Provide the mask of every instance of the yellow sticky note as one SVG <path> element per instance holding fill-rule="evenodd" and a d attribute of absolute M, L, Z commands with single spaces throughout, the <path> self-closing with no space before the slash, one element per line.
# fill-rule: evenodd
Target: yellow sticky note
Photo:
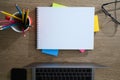
<path fill-rule="evenodd" d="M 65 6 L 60 4 L 54 3 L 53 2 L 52 7 L 67 7 Z"/>
<path fill-rule="evenodd" d="M 94 18 L 94 32 L 98 32 L 99 30 L 99 26 L 98 15 L 95 15 Z"/>
<path fill-rule="evenodd" d="M 98 16 L 96 14 L 94 17 L 94 32 L 98 32 L 99 30 L 99 25 Z M 67 7 L 65 6 L 60 4 L 54 3 L 53 2 L 52 7 Z"/>

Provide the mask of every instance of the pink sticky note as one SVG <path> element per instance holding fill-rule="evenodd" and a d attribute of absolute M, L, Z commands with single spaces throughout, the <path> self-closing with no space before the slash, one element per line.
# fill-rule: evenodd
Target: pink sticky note
<path fill-rule="evenodd" d="M 83 53 L 85 52 L 85 49 L 80 49 L 80 52 Z"/>

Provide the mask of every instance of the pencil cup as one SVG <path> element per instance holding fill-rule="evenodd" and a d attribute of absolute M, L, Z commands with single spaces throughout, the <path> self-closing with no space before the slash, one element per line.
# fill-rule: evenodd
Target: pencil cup
<path fill-rule="evenodd" d="M 11 16 L 10 20 L 15 20 L 16 22 L 17 23 L 13 26 L 10 27 L 16 32 L 20 33 L 25 32 L 29 30 L 29 26 L 31 25 L 31 20 L 29 16 L 27 18 L 26 24 L 23 23 L 21 19 L 21 21 L 16 19 L 12 17 Z M 22 16 L 23 15 L 19 14 L 19 12 L 17 12 L 12 15 L 15 15 L 17 17 L 21 18 L 22 20 Z"/>

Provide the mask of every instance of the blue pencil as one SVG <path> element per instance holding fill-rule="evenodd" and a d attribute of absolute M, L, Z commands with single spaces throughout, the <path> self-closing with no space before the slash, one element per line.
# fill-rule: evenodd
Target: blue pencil
<path fill-rule="evenodd" d="M 16 8 L 18 11 L 21 16 L 22 14 L 22 12 L 19 6 L 16 4 Z"/>
<path fill-rule="evenodd" d="M 1 27 L 0 30 L 5 30 L 9 28 L 11 28 L 11 26 L 14 26 L 18 23 L 13 23 L 7 26 Z"/>

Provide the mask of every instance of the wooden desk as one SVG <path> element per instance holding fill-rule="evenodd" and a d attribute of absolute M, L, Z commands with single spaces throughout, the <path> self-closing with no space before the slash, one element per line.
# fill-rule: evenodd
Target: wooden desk
<path fill-rule="evenodd" d="M 105 31 L 109 31 L 111 35 L 111 31 L 110 28 L 101 28 L 104 21 L 103 17 L 101 10 L 101 4 L 106 3 L 104 2 L 115 1 L 113 0 L 1 0 L 0 3 L 0 10 L 3 10 L 12 13 L 16 12 L 15 4 L 17 3 L 21 8 L 29 8 L 30 10 L 30 16 L 32 19 L 32 24 L 33 26 L 30 31 L 26 33 L 26 37 L 23 37 L 23 35 L 15 32 L 11 29 L 6 30 L 4 31 L 0 31 L 0 80 L 9 80 L 10 78 L 10 69 L 14 67 L 20 67 L 20 68 L 30 63 L 35 62 L 79 62 L 93 62 L 108 66 L 110 66 L 110 68 L 106 69 L 100 69 L 96 70 L 95 79 L 96 80 L 118 80 L 120 79 L 119 74 L 120 76 L 120 27 L 117 27 L 117 33 L 113 36 L 112 37 L 108 36 L 109 34 Z M 96 14 L 98 14 L 100 23 L 100 32 L 96 33 L 95 36 L 95 41 L 94 43 L 95 47 L 93 51 L 86 51 L 88 52 L 81 54 L 78 49 L 78 51 L 69 50 L 69 51 L 60 50 L 59 55 L 58 57 L 55 57 L 47 55 L 42 54 L 39 50 L 36 50 L 36 25 L 35 12 L 35 8 L 38 6 L 51 6 L 51 5 L 53 1 L 68 6 L 94 6 L 96 9 Z M 28 69 L 28 80 L 31 80 L 30 72 Z M 0 15 L 0 19 L 4 19 L 4 17 L 1 13 Z"/>

